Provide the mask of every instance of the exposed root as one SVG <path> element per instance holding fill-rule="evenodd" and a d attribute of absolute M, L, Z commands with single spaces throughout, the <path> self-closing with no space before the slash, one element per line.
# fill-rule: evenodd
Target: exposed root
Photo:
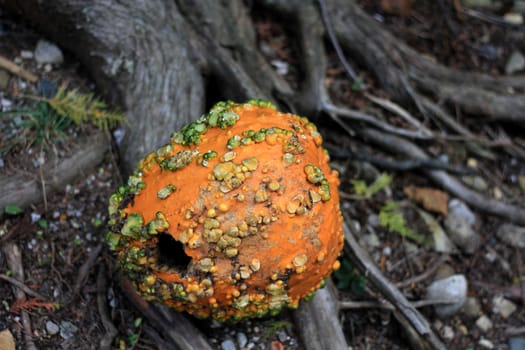
<path fill-rule="evenodd" d="M 3 247 L 3 251 L 6 256 L 7 264 L 9 268 L 13 273 L 13 277 L 20 282 L 24 281 L 24 272 L 22 262 L 22 256 L 20 248 L 14 243 L 8 243 Z M 21 308 L 20 313 L 21 319 L 24 332 L 25 350 L 38 350 L 32 338 L 32 329 L 30 316 L 28 311 Z M 26 296 L 24 290 L 14 286 L 13 290 L 15 295 L 16 301 L 22 303 L 26 301 Z"/>
<path fill-rule="evenodd" d="M 100 341 L 100 349 L 105 350 L 110 350 L 113 340 L 118 333 L 117 329 L 110 318 L 107 306 L 107 279 L 105 265 L 100 263 L 97 279 L 97 305 L 99 314 L 103 325 L 106 332 Z"/>

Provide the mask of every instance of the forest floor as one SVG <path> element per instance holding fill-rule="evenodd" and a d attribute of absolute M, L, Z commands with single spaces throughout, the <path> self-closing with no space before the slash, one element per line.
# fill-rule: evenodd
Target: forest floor
<path fill-rule="evenodd" d="M 358 238 L 384 273 L 412 301 L 426 301 L 428 286 L 441 279 L 460 276 L 466 280 L 468 288 L 454 287 L 466 305 L 446 317 L 437 317 L 434 305 L 423 306 L 421 310 L 449 349 L 524 349 L 525 339 L 525 239 L 520 227 L 508 228 L 504 219 L 487 215 L 462 205 L 459 216 L 468 222 L 467 228 L 468 241 L 452 244 L 444 248 L 431 239 L 439 226 L 446 237 L 452 235 L 450 198 L 418 171 L 385 171 L 367 163 L 333 156 L 333 165 L 341 174 L 342 208 L 349 223 L 359 234 Z M 118 331 L 112 343 L 114 349 L 156 349 L 155 332 L 120 292 L 115 276 L 114 260 L 104 243 L 108 197 L 122 181 L 119 175 L 116 146 L 108 144 L 108 153 L 91 170 L 79 174 L 76 180 L 63 184 L 26 208 L 11 205 L 0 218 L 0 349 L 28 349 L 28 322 L 32 341 L 38 349 L 96 349 L 107 331 L 104 322 L 108 316 Z M 40 170 L 47 160 L 64 158 L 70 155 L 77 138 L 98 133 L 97 129 L 89 123 L 79 125 L 55 115 L 42 102 L 28 96 L 44 96 L 62 86 L 88 93 L 96 90 L 75 58 L 65 53 L 63 64 L 39 63 L 34 52 L 40 37 L 25 26 L 0 14 L 0 55 L 38 76 L 38 82 L 32 83 L 15 74 L 0 69 L 0 176 L 33 175 L 40 182 L 47 180 Z M 512 53 L 525 52 L 523 29 L 489 22 L 465 15 L 438 14 L 438 2 L 420 1 L 403 16 L 389 14 L 369 1 L 362 1 L 364 8 L 393 33 L 421 52 L 448 66 L 495 75 L 505 74 Z M 348 256 L 341 256 L 342 268 L 334 277 L 344 307 L 340 318 L 351 349 L 406 349 L 409 345 L 391 311 L 374 302 L 382 299 L 354 269 Z M 464 182 L 493 198 L 522 206 L 525 201 L 525 160 L 501 148 L 492 148 L 487 152 L 473 153 L 463 141 L 426 144 L 426 150 L 436 157 L 445 155 L 450 163 L 472 168 L 475 172 L 462 177 Z M 289 313 L 284 312 L 280 316 L 228 325 L 202 320 L 195 322 L 218 349 L 303 349 Z M 294 68 L 293 45 L 286 40 L 286 28 L 281 28 L 263 14 L 257 21 L 261 47 L 274 67 L 291 81 L 301 74 Z M 331 54 L 327 84 L 334 100 L 347 107 L 379 113 L 395 124 L 396 116 L 371 103 L 360 86 L 350 83 L 336 55 Z M 334 125 L 322 122 L 321 129 L 328 149 L 360 148 Z M 469 125 L 481 135 L 505 133 L 525 146 L 523 125 Z M 403 214 L 406 221 L 389 230 L 383 220 L 389 204 Z M 367 72 L 357 69 L 372 95 L 388 99 Z M 14 292 L 16 272 L 24 272 L 25 298 Z M 503 238 L 505 229 L 518 231 L 513 241 Z M 374 149 L 366 147 L 363 151 L 374 155 Z M 21 252 L 21 260 L 16 260 L 17 246 Z M 418 201 L 417 195 L 432 203 Z M 452 27 L 446 17 L 454 18 Z M 112 133 L 118 140 L 118 129 Z M 11 347 L 10 334 L 15 339 Z"/>

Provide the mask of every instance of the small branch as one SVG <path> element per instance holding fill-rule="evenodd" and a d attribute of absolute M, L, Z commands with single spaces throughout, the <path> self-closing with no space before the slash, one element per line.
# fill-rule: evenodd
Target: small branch
<path fill-rule="evenodd" d="M 329 18 L 327 11 L 325 0 L 319 0 L 319 3 L 321 11 L 321 15 L 327 32 L 331 42 L 336 52 L 338 57 L 342 64 L 345 70 L 352 81 L 357 81 L 358 77 L 356 73 L 347 60 L 336 36 Z"/>
<path fill-rule="evenodd" d="M 37 82 L 39 78 L 37 76 L 30 72 L 19 66 L 13 62 L 2 56 L 0 56 L 0 68 L 3 68 L 8 71 L 32 83 L 36 83 Z"/>
<path fill-rule="evenodd" d="M 522 208 L 489 198 L 467 187 L 455 178 L 440 170 L 425 170 L 426 174 L 433 180 L 447 191 L 463 200 L 472 206 L 490 214 L 501 216 L 521 225 L 525 224 L 525 208 Z M 412 157 L 421 158 L 428 158 L 427 154 L 421 149 L 410 141 L 369 128 L 367 129 L 361 129 L 361 135 L 365 138 L 383 147 L 388 151 Z"/>
<path fill-rule="evenodd" d="M 333 158 L 338 158 L 365 161 L 382 168 L 397 171 L 406 171 L 424 168 L 445 170 L 454 174 L 467 175 L 476 173 L 475 169 L 452 165 L 440 159 L 423 158 L 400 160 L 395 160 L 376 157 L 360 151 L 359 152 L 355 152 L 349 149 L 338 149 L 333 147 L 327 146 L 330 154 Z"/>
<path fill-rule="evenodd" d="M 383 122 L 372 116 L 362 112 L 336 106 L 330 103 L 324 103 L 321 109 L 330 115 L 335 114 L 347 119 L 365 122 L 373 125 L 385 131 L 398 135 L 411 138 L 418 139 L 423 139 L 427 140 L 435 138 L 431 135 L 430 136 L 422 130 L 414 131 L 406 129 L 393 126 L 387 123 Z"/>
<path fill-rule="evenodd" d="M 421 133 L 429 137 L 433 137 L 433 132 L 425 127 L 421 122 L 415 118 L 407 111 L 399 105 L 389 100 L 377 97 L 368 93 L 363 94 L 370 100 L 375 103 L 387 110 L 391 112 L 396 114 L 415 127 L 419 129 Z"/>
<path fill-rule="evenodd" d="M 396 287 L 401 288 L 407 287 L 408 286 L 412 284 L 418 283 L 428 278 L 437 271 L 438 268 L 446 262 L 450 260 L 449 256 L 445 255 L 443 255 L 439 257 L 439 258 L 431 267 L 421 274 L 400 282 L 396 283 Z"/>
<path fill-rule="evenodd" d="M 36 298 L 41 300 L 45 300 L 45 298 L 40 294 L 34 291 L 23 283 L 16 279 L 5 275 L 6 274 L 0 274 L 0 279 L 1 279 L 15 286 L 20 289 L 25 293 Z"/>
<path fill-rule="evenodd" d="M 396 287 L 385 278 L 364 249 L 358 243 L 347 225 L 343 224 L 345 240 L 351 250 L 352 256 L 356 263 L 356 265 L 368 279 L 396 309 L 399 313 L 399 317 L 401 317 L 411 329 L 410 334 L 419 337 L 419 342 L 426 345 L 427 348 L 433 349 L 446 350 L 445 346 L 433 331 L 428 322 L 414 307 Z"/>
<path fill-rule="evenodd" d="M 77 278 L 76 278 L 73 290 L 73 297 L 77 296 L 87 279 L 89 274 L 96 262 L 96 260 L 103 248 L 103 244 L 99 243 L 90 254 L 86 260 L 80 268 L 79 267 Z"/>
<path fill-rule="evenodd" d="M 384 301 L 340 301 L 338 305 L 341 310 L 350 309 L 354 309 L 375 308 L 393 311 L 396 309 L 391 303 Z M 416 308 L 420 308 L 428 306 L 437 305 L 449 305 L 457 302 L 453 300 L 418 300 L 416 301 L 411 301 L 412 306 Z"/>

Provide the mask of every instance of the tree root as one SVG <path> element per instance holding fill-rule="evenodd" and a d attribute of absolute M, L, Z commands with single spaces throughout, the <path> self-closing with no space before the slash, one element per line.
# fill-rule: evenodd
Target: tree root
<path fill-rule="evenodd" d="M 13 204 L 24 207 L 41 200 L 44 192 L 49 193 L 61 188 L 66 184 L 76 179 L 79 175 L 90 171 L 101 162 L 105 154 L 109 148 L 108 140 L 103 133 L 98 133 L 90 137 L 81 139 L 74 146 L 70 156 L 63 159 L 54 158 L 48 159 L 42 169 L 42 173 L 46 180 L 45 186 L 39 183 L 39 177 L 23 173 L 24 174 L 15 173 L 14 175 L 0 174 L 0 204 L 0 213 L 3 213 L 6 205 Z"/>
<path fill-rule="evenodd" d="M 20 248 L 14 243 L 8 243 L 3 247 L 3 251 L 6 257 L 8 267 L 13 273 L 13 277 L 17 280 L 23 283 L 24 279 L 24 271 L 22 261 L 22 256 Z M 24 336 L 25 346 L 25 350 L 38 350 L 32 338 L 32 329 L 30 316 L 28 310 L 21 309 L 20 313 Z M 16 300 L 22 302 L 26 301 L 26 296 L 24 290 L 17 287 L 13 287 Z"/>

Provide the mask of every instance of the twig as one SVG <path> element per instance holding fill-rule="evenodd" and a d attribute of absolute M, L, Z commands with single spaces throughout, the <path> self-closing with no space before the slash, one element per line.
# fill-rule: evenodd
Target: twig
<path fill-rule="evenodd" d="M 79 269 L 78 272 L 77 278 L 76 278 L 73 290 L 73 297 L 77 296 L 81 289 L 85 283 L 89 274 L 96 262 L 96 260 L 100 253 L 103 247 L 103 243 L 99 243 L 91 252 L 86 260 Z"/>
<path fill-rule="evenodd" d="M 399 313 L 399 315 L 413 331 L 413 335 L 418 335 L 421 344 L 426 344 L 426 348 L 445 350 L 446 348 L 431 328 L 428 322 L 414 307 L 396 287 L 385 278 L 364 249 L 360 246 L 354 237 L 348 226 L 344 224 L 344 232 L 345 240 L 349 246 L 357 266 L 368 279 L 396 309 Z"/>
<path fill-rule="evenodd" d="M 362 112 L 336 106 L 330 103 L 323 103 L 322 108 L 327 114 L 331 115 L 335 114 L 347 119 L 350 119 L 356 121 L 361 121 L 375 126 L 385 131 L 398 135 L 411 138 L 418 139 L 423 139 L 427 140 L 435 138 L 428 135 L 424 132 L 420 130 L 416 131 L 396 127 L 384 122 L 383 122 L 372 116 Z"/>
<path fill-rule="evenodd" d="M 0 274 L 0 279 L 10 283 L 20 289 L 27 294 L 41 300 L 45 300 L 45 298 L 40 294 L 34 291 L 23 283 L 16 279 L 8 276 L 4 274 Z"/>
<path fill-rule="evenodd" d="M 439 258 L 431 267 L 421 274 L 400 282 L 396 283 L 396 287 L 401 288 L 407 287 L 408 286 L 422 281 L 426 279 L 432 275 L 443 263 L 450 260 L 449 256 L 445 255 L 443 255 L 439 257 Z"/>
<path fill-rule="evenodd" d="M 505 333 L 509 336 L 516 336 L 520 335 L 525 334 L 525 326 L 521 326 L 523 327 L 510 327 L 505 330 Z"/>
<path fill-rule="evenodd" d="M 319 0 L 319 3 L 321 11 L 321 15 L 326 29 L 331 42 L 336 52 L 338 57 L 346 71 L 352 81 L 356 81 L 358 78 L 357 74 L 346 59 L 346 58 L 331 25 L 327 11 L 326 5 L 324 0 Z M 362 88 L 364 89 L 366 88 L 363 84 Z"/>
<path fill-rule="evenodd" d="M 4 253 L 6 256 L 7 264 L 9 268 L 13 273 L 14 278 L 20 281 L 24 281 L 24 273 L 20 248 L 14 243 L 7 243 L 3 248 Z M 24 331 L 25 348 L 28 350 L 38 350 L 32 338 L 31 320 L 28 311 L 21 308 L 20 314 Z M 26 301 L 26 296 L 23 290 L 17 287 L 13 287 L 16 300 L 22 302 Z"/>
<path fill-rule="evenodd" d="M 350 309 L 376 308 L 381 309 L 390 310 L 392 311 L 396 309 L 392 304 L 386 301 L 340 301 L 338 305 L 341 310 Z M 416 301 L 411 301 L 412 306 L 416 308 L 420 308 L 428 306 L 437 305 L 448 305 L 453 304 L 458 302 L 454 300 L 418 300 Z"/>
<path fill-rule="evenodd" d="M 339 158 L 365 161 L 386 169 L 398 171 L 405 171 L 424 168 L 445 170 L 452 173 L 463 175 L 472 174 L 476 173 L 476 170 L 472 168 L 458 166 L 454 166 L 442 160 L 429 158 L 421 158 L 401 160 L 394 160 L 383 158 L 379 158 L 363 152 L 355 152 L 349 149 L 337 149 L 329 146 L 325 147 L 328 149 L 331 156 L 335 158 Z"/>
<path fill-rule="evenodd" d="M 501 202 L 487 197 L 473 190 L 468 188 L 455 178 L 440 170 L 425 170 L 426 174 L 433 180 L 449 192 L 463 200 L 470 205 L 490 214 L 497 215 L 508 219 L 518 224 L 525 224 L 525 209 L 523 208 Z M 393 135 L 386 134 L 376 130 L 368 128 L 361 130 L 361 135 L 367 139 L 377 144 L 382 146 L 389 151 L 392 152 L 418 158 L 428 158 L 427 154 L 417 146 L 411 142 Z"/>
<path fill-rule="evenodd" d="M 118 333 L 117 329 L 110 318 L 107 306 L 107 282 L 105 264 L 100 264 L 100 265 L 97 277 L 97 301 L 98 311 L 103 325 L 106 332 L 100 341 L 100 349 L 105 350 L 111 349 L 111 345 L 115 337 Z"/>
<path fill-rule="evenodd" d="M 396 114 L 420 130 L 421 133 L 429 137 L 433 137 L 433 132 L 425 127 L 420 121 L 415 118 L 406 110 L 399 105 L 389 100 L 378 97 L 368 93 L 365 93 L 364 96 L 368 98 L 368 99 L 389 111 Z"/>
<path fill-rule="evenodd" d="M 0 56 L 0 67 L 5 69 L 13 74 L 14 74 L 21 77 L 26 80 L 32 83 L 36 83 L 38 81 L 38 77 L 32 73 L 19 66 L 13 62 L 2 56 Z"/>

